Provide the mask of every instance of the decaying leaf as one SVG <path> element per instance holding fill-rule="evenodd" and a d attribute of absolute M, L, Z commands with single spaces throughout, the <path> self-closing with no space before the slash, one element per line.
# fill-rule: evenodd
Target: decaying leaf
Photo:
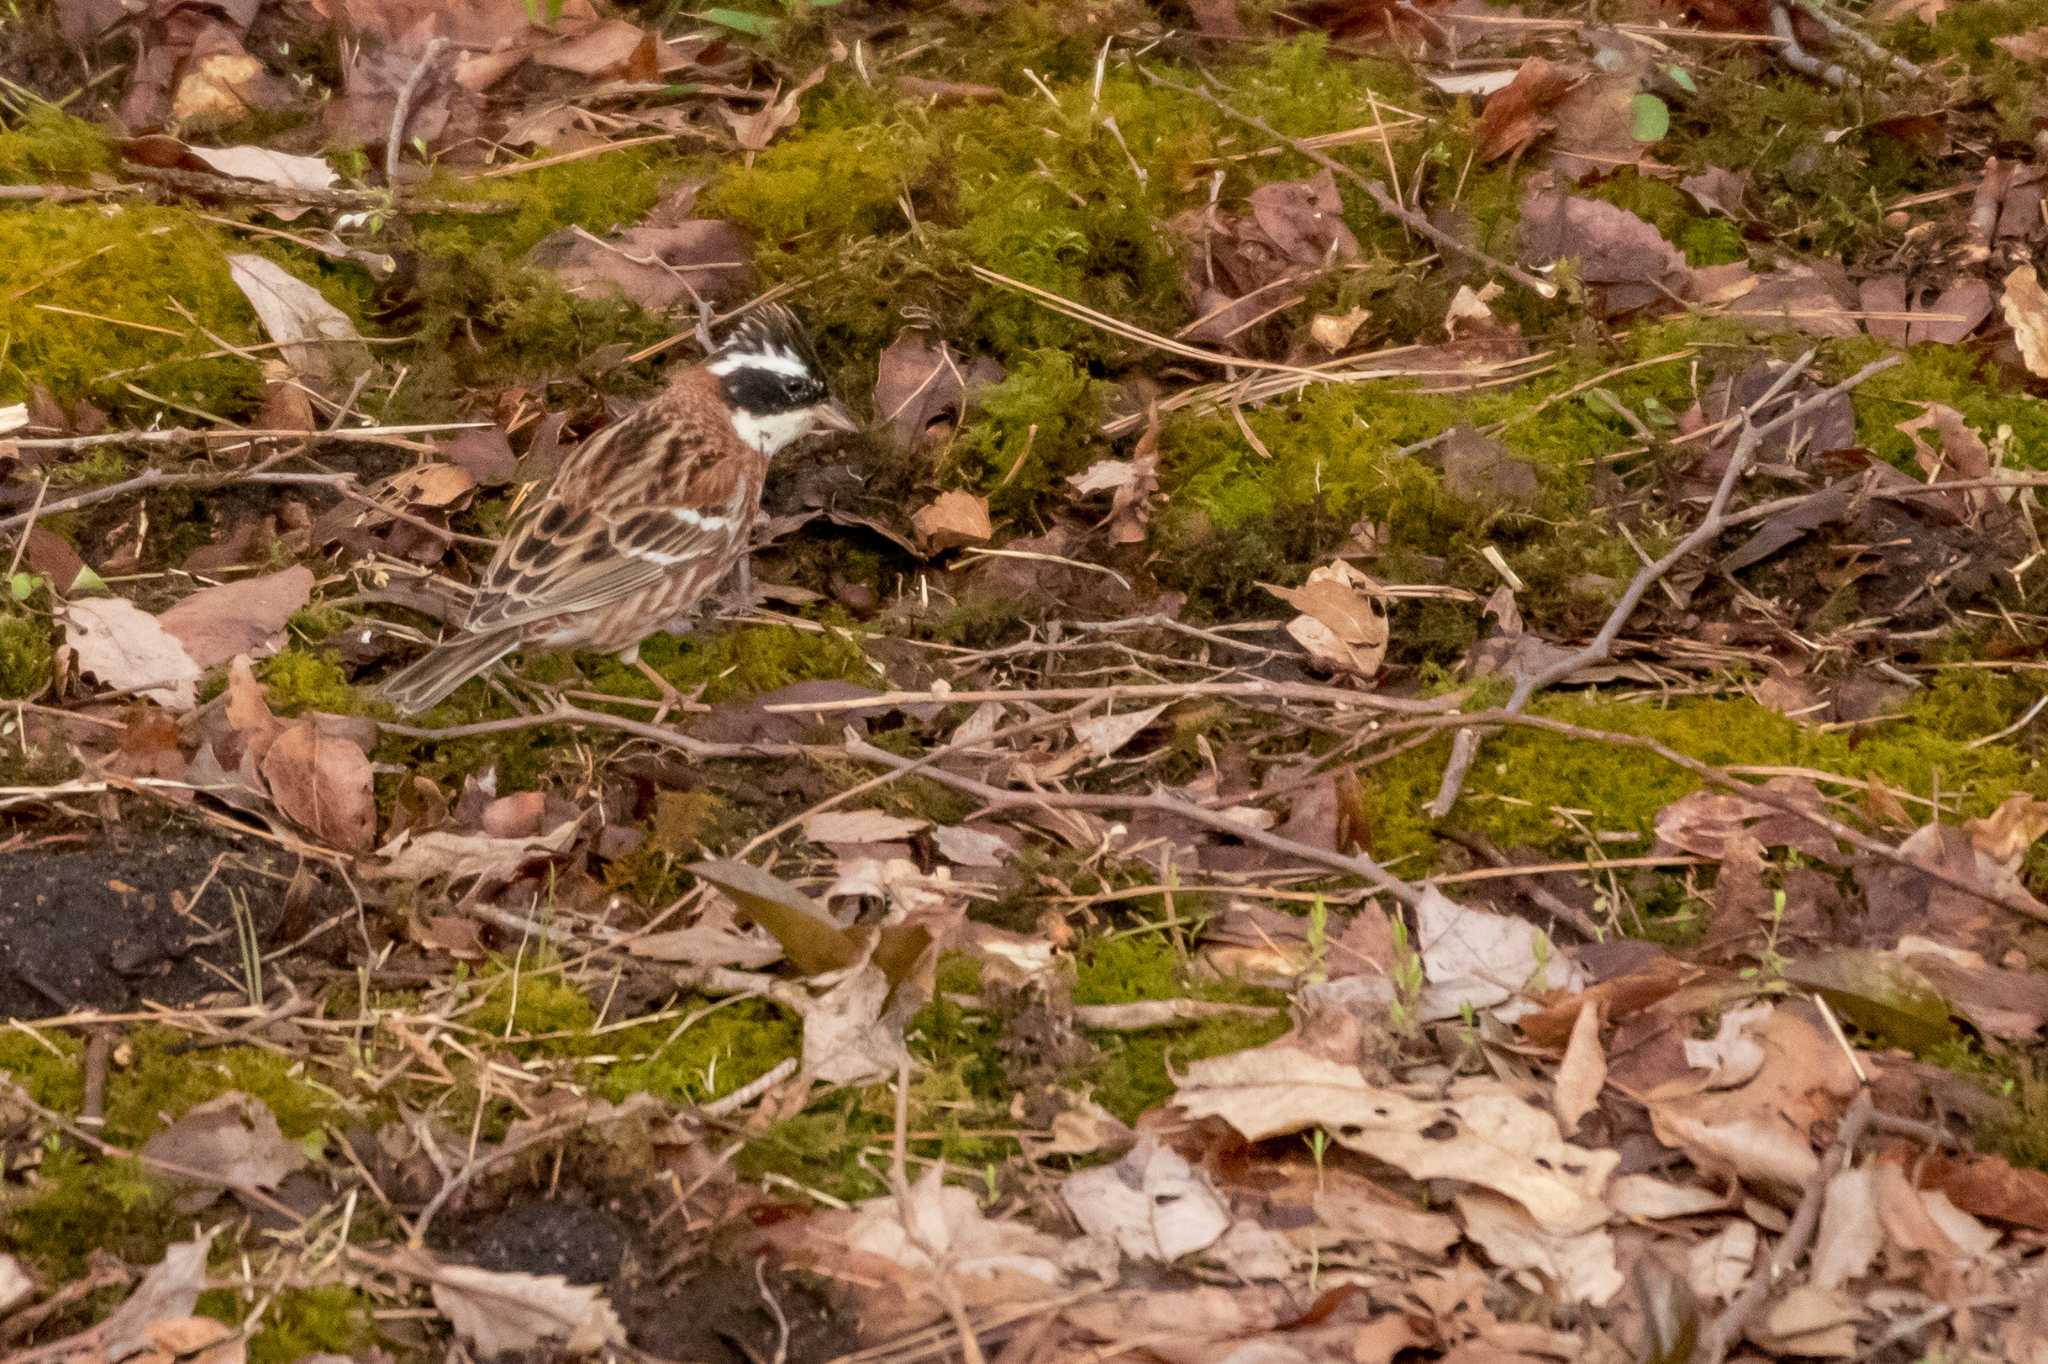
<path fill-rule="evenodd" d="M 316 290 L 264 256 L 234 254 L 227 257 L 231 277 L 250 302 L 271 341 L 278 342 L 295 373 L 317 387 L 357 373 L 370 364 L 368 351 L 350 319 Z"/>
<path fill-rule="evenodd" d="M 1231 1226 L 1232 1216 L 1208 1180 L 1172 1149 L 1142 1138 L 1118 1163 L 1071 1174 L 1060 1186 L 1061 1199 L 1086 1233 L 1114 1241 L 1131 1258 L 1170 1262 L 1215 1244 Z"/>
<path fill-rule="evenodd" d="M 66 639 L 77 654 L 80 670 L 113 689 L 136 693 L 174 711 L 190 710 L 196 702 L 196 684 L 203 670 L 180 641 L 155 618 L 122 598 L 89 598 L 68 603 L 65 609 Z"/>
<path fill-rule="evenodd" d="M 148 1330 L 152 1323 L 189 1316 L 208 1284 L 207 1259 L 216 1231 L 209 1231 L 193 1240 L 172 1243 L 130 1296 L 94 1330 L 104 1359 L 123 1360 L 149 1346 Z"/>
<path fill-rule="evenodd" d="M 955 489 L 945 493 L 912 515 L 913 528 L 930 553 L 937 553 L 947 549 L 985 544 L 994 536 L 986 497 Z"/>
<path fill-rule="evenodd" d="M 372 770 L 366 753 L 356 744 L 327 732 L 313 717 L 304 717 L 291 724 L 272 742 L 260 768 L 280 812 L 332 846 L 351 852 L 367 852 L 374 842 L 376 817 Z"/>
<path fill-rule="evenodd" d="M 205 588 L 181 600 L 157 617 L 162 627 L 183 644 L 191 659 L 204 670 L 242 654 L 259 659 L 277 650 L 289 617 L 307 604 L 314 584 L 312 571 L 297 565 L 282 571 Z"/>
<path fill-rule="evenodd" d="M 1522 202 L 1522 243 L 1524 260 L 1537 266 L 1567 259 L 1575 261 L 1579 277 L 1588 287 L 1592 303 L 1602 316 L 1614 317 L 1685 298 L 1689 290 L 1690 271 L 1683 256 L 1647 222 L 1627 210 L 1600 200 L 1535 189 Z"/>
<path fill-rule="evenodd" d="M 1619 1152 L 1588 1150 L 1563 1141 L 1553 1117 L 1525 1101 L 1499 1080 L 1466 1078 L 1452 1082 L 1441 1099 L 1425 1100 L 1370 1082 L 1359 1069 L 1282 1044 L 1190 1062 L 1174 1101 L 1191 1118 L 1220 1117 L 1246 1138 L 1256 1141 L 1320 1125 L 1340 1143 L 1421 1179 L 1447 1179 L 1496 1192 L 1517 1202 L 1547 1232 L 1570 1234 L 1601 1226 L 1609 1215 L 1601 1193 L 1620 1160 Z"/>
<path fill-rule="evenodd" d="M 202 1180 L 226 1187 L 269 1189 L 309 1163 L 304 1147 L 283 1137 L 274 1114 L 261 1100 L 237 1091 L 230 1091 L 189 1110 L 142 1145 L 142 1156 L 178 1167 L 175 1178 Z"/>
<path fill-rule="evenodd" d="M 2013 330 L 2016 344 L 2027 369 L 2037 377 L 2048 378 L 2048 296 L 2033 265 L 2023 264 L 2014 269 L 2005 279 L 2001 306 L 2006 320 Z"/>
<path fill-rule="evenodd" d="M 930 820 L 894 815 L 871 809 L 851 811 L 825 811 L 810 815 L 803 822 L 804 836 L 814 842 L 856 844 L 889 842 L 906 838 L 928 827 Z"/>
<path fill-rule="evenodd" d="M 1285 627 L 1317 663 L 1331 670 L 1369 679 L 1376 675 L 1385 656 L 1389 636 L 1384 593 L 1377 582 L 1342 559 L 1312 571 L 1301 588 L 1286 588 L 1263 584 L 1266 590 L 1301 612 Z"/>
<path fill-rule="evenodd" d="M 910 327 L 899 334 L 879 356 L 873 395 L 873 409 L 900 449 L 915 450 L 953 430 L 963 418 L 973 392 L 1002 378 L 1001 367 L 986 359 L 977 359 L 963 367 L 948 343 L 925 330 Z"/>

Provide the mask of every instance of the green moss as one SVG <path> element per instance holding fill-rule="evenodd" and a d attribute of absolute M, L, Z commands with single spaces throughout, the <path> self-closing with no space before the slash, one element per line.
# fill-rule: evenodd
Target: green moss
<path fill-rule="evenodd" d="M 718 1098 L 758 1078 L 783 1060 L 799 1054 L 801 1022 L 764 1000 L 748 1000 L 721 1006 L 677 1035 L 675 1022 L 653 1023 L 592 1039 L 592 1045 L 619 1059 L 607 1061 L 592 1077 L 592 1091 L 617 1102 L 644 1092 L 673 1103 L 699 1103 Z M 679 999 L 671 1008 L 696 1009 L 712 1002 L 699 995 Z"/>
<path fill-rule="evenodd" d="M 359 714 L 368 709 L 368 698 L 349 683 L 344 669 L 337 659 L 324 651 L 293 645 L 257 665 L 257 675 L 268 689 L 268 702 L 275 712 L 289 716 L 315 710 L 338 714 Z"/>
<path fill-rule="evenodd" d="M 25 698 L 43 689 L 50 681 L 54 647 L 51 625 L 48 620 L 10 606 L 0 607 L 0 697 Z"/>
<path fill-rule="evenodd" d="M 35 1103 L 65 1114 L 76 1113 L 83 1099 L 82 1047 L 71 1035 L 58 1031 L 42 1031 L 34 1036 L 13 1029 L 0 1034 L 0 1074 L 23 1089 Z"/>
<path fill-rule="evenodd" d="M 785 251 L 796 238 L 815 235 L 835 240 L 892 233 L 906 226 L 898 201 L 928 172 L 937 151 L 921 131 L 905 122 L 859 122 L 780 140 L 748 164 L 728 163 L 702 194 L 705 216 L 728 218 L 749 229 L 760 245 Z"/>
<path fill-rule="evenodd" d="M 1088 1074 L 1097 1101 L 1128 1123 L 1172 1097 L 1176 1089 L 1171 1075 L 1189 1062 L 1264 1045 L 1284 1034 L 1289 1026 L 1284 1010 L 1276 1010 L 1272 1015 L 1214 1018 L 1182 1028 L 1152 1032 L 1097 1035 L 1099 1057 Z"/>
<path fill-rule="evenodd" d="M 81 181 L 95 172 L 112 172 L 118 161 L 106 132 L 99 127 L 61 113 L 47 106 L 36 106 L 16 127 L 0 130 L 0 184 L 40 184 Z"/>
<path fill-rule="evenodd" d="M 332 1285 L 284 1290 L 271 1299 L 248 1342 L 247 1355 L 252 1364 L 286 1364 L 320 1352 L 346 1356 L 371 1342 L 373 1331 L 371 1318 L 372 1300 L 348 1287 Z M 247 1307 L 238 1294 L 227 1290 L 212 1290 L 200 1295 L 194 1314 L 238 1326 L 247 1316 Z"/>
<path fill-rule="evenodd" d="M 164 1244 L 177 1236 L 184 1221 L 172 1208 L 163 1183 L 144 1172 L 135 1160 L 98 1160 L 69 1145 L 55 1145 L 45 1151 L 25 1201 L 15 1206 L 0 1225 L 0 1244 L 31 1261 L 53 1282 L 65 1282 L 80 1276 L 93 1252 L 108 1252 L 132 1263 L 149 1263 L 160 1258 Z"/>
<path fill-rule="evenodd" d="M 551 232 L 574 225 L 601 236 L 642 219 L 668 190 L 687 178 L 695 163 L 644 145 L 483 181 L 453 172 L 439 172 L 420 190 L 423 198 L 498 205 L 506 211 L 486 214 L 467 213 L 423 216 L 417 221 L 421 246 L 436 255 L 459 260 L 492 257 L 508 262 L 522 256 Z"/>
<path fill-rule="evenodd" d="M 1650 737 L 1710 765 L 1804 766 L 1856 778 L 1878 777 L 1898 789 L 1926 796 L 1937 789 L 1965 818 L 1986 814 L 2015 790 L 2048 794 L 2048 779 L 2014 748 L 1996 745 L 1971 749 L 1968 741 L 2001 728 L 2022 713 L 2034 694 L 2028 684 L 2006 673 L 1962 669 L 1941 673 L 1910 702 L 1899 719 L 1855 735 L 1806 729 L 1777 712 L 1745 700 L 1687 700 L 1664 705 L 1612 702 L 1593 697 L 1549 697 L 1532 707 L 1534 713 L 1592 729 Z M 1501 847 L 1531 847 L 1570 857 L 1582 850 L 1582 827 L 1648 837 L 1657 812 L 1698 785 L 1684 770 L 1644 751 L 1515 728 L 1487 739 L 1451 821 L 1483 833 Z M 1442 739 L 1361 772 L 1374 854 L 1382 859 L 1415 858 L 1414 869 L 1430 866 L 1435 844 L 1422 807 L 1434 794 L 1450 745 Z M 1559 810 L 1582 812 L 1574 822 Z"/>
<path fill-rule="evenodd" d="M 804 681 L 824 679 L 876 680 L 878 674 L 861 650 L 858 637 L 846 628 L 831 626 L 816 631 L 777 625 L 759 625 L 686 636 L 659 634 L 642 645 L 641 657 L 679 690 L 687 692 L 702 688 L 702 699 L 713 703 L 756 695 Z M 585 665 L 585 675 L 594 689 L 614 694 L 654 696 L 652 684 L 635 670 L 608 658 Z"/>
<path fill-rule="evenodd" d="M 521 1039 L 543 1034 L 558 1035 L 539 1045 L 545 1052 L 570 1055 L 581 1046 L 573 1034 L 588 1032 L 595 1024 L 596 1011 L 584 994 L 557 971 L 538 969 L 548 964 L 544 957 L 517 963 L 501 963 L 484 976 L 476 1007 L 464 1017 L 467 1023 L 494 1038 Z"/>
<path fill-rule="evenodd" d="M 1855 393 L 1858 443 L 1917 475 L 1911 438 L 1896 430 L 1898 424 L 1918 417 L 1927 403 L 1941 403 L 1956 409 L 1988 443 L 1998 438 L 2002 429 L 2009 429 L 2008 462 L 2017 467 L 2048 468 L 2048 407 L 1964 347 L 1921 345 L 1904 352 L 1904 362 L 1866 381 Z M 1834 363 L 1845 374 L 1890 352 L 1882 342 L 1867 339 L 1845 342 L 1833 353 Z"/>
<path fill-rule="evenodd" d="M 174 357 L 216 349 L 194 324 L 239 345 L 261 340 L 254 313 L 230 277 L 224 256 L 240 247 L 190 213 L 130 203 L 115 211 L 92 205 L 42 203 L 10 206 L 0 216 L 0 259 L 33 264 L 16 272 L 25 286 L 0 297 L 0 334 L 9 340 L 0 365 L 0 402 L 18 401 L 37 383 L 66 398 L 95 390 L 111 372 L 153 365 L 141 381 L 153 392 L 233 418 L 252 410 L 261 393 L 260 370 L 237 357 L 177 362 Z M 105 391 L 108 401 L 135 401 L 117 389 Z M 171 306 L 173 299 L 191 314 L 192 321 Z"/>
<path fill-rule="evenodd" d="M 1095 431 L 1105 386 L 1090 377 L 1071 355 L 1059 350 L 1035 350 L 1023 355 L 1001 382 L 979 393 L 973 416 L 948 458 L 968 485 L 989 494 L 993 513 L 1005 515 L 1026 510 L 1059 480 L 1109 452 Z"/>
<path fill-rule="evenodd" d="M 293 1141 L 309 1136 L 340 1115 L 344 1107 L 334 1092 L 312 1081 L 302 1060 L 242 1046 L 200 1051 L 179 1051 L 192 1040 L 186 1034 L 154 1026 L 131 1033 L 132 1061 L 110 1074 L 106 1104 L 106 1136 L 125 1145 L 141 1142 L 194 1107 L 230 1091 L 241 1091 L 263 1102 L 277 1119 L 281 1132 Z"/>

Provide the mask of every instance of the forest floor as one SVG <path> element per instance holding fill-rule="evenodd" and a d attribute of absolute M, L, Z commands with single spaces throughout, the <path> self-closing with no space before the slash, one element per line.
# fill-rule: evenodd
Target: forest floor
<path fill-rule="evenodd" d="M 2048 1358 L 2048 777 L 2040 486 L 2048 481 L 2048 0 L 1524 0 L 751 0 L 752 8 L 557 0 L 22 0 L 0 24 L 0 1248 L 0 1356 L 13 1360 L 469 1359 L 1394 1361 Z M 460 617 L 494 540 L 572 450 L 766 300 L 794 308 L 862 428 L 777 457 L 750 577 L 642 659 L 527 653 L 407 719 L 375 687 Z"/>

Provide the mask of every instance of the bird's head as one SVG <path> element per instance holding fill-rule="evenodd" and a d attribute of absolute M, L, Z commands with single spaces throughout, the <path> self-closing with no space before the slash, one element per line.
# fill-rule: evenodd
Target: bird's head
<path fill-rule="evenodd" d="M 735 428 L 747 445 L 769 456 L 815 429 L 853 432 L 857 425 L 829 393 L 817 355 L 800 323 L 788 309 L 773 304 L 752 310 L 726 334 L 707 365 L 731 410 Z"/>

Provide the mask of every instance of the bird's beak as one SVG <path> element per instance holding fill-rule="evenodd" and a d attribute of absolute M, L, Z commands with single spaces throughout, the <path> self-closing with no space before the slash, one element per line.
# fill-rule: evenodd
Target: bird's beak
<path fill-rule="evenodd" d="M 851 434 L 857 433 L 862 429 L 859 424 L 838 401 L 832 400 L 817 405 L 813 411 L 819 430 Z"/>

